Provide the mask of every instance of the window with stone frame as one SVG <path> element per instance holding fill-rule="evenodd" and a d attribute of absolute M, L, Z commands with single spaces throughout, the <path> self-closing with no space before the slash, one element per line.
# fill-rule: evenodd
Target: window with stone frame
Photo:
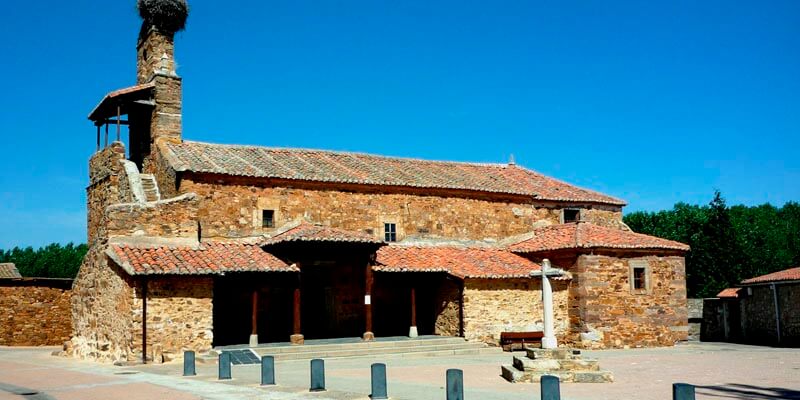
<path fill-rule="evenodd" d="M 629 263 L 630 265 L 629 272 L 630 288 L 633 293 L 648 293 L 650 288 L 650 271 L 649 266 L 646 261 L 642 261 L 634 260 Z"/>
<path fill-rule="evenodd" d="M 580 210 L 578 209 L 563 209 L 562 212 L 562 223 L 569 223 L 576 222 L 580 221 Z"/>
<path fill-rule="evenodd" d="M 384 240 L 387 242 L 395 242 L 397 241 L 397 237 L 396 224 L 394 223 L 384 223 Z"/>
<path fill-rule="evenodd" d="M 275 211 L 273 210 L 262 210 L 262 228 L 274 228 L 275 224 Z"/>

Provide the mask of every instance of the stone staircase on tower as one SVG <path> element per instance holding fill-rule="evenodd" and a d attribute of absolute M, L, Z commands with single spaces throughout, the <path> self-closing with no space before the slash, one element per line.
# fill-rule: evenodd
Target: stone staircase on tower
<path fill-rule="evenodd" d="M 144 191 L 145 197 L 147 202 L 152 202 L 160 200 L 160 194 L 157 183 L 153 174 L 140 174 L 139 176 L 141 180 L 142 187 Z"/>

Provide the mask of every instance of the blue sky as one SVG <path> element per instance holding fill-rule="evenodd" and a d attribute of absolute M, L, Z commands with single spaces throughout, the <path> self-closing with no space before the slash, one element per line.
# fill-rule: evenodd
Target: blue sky
<path fill-rule="evenodd" d="M 344 150 L 421 158 L 505 163 L 513 152 L 518 164 L 567 181 L 628 200 L 626 211 L 669 209 L 675 202 L 706 203 L 718 187 L 732 204 L 782 203 L 800 199 L 800 2 L 796 1 L 499 1 L 229 1 L 189 0 L 192 10 L 186 31 L 178 34 L 176 56 L 184 82 L 184 138 L 203 141 Z M 0 15 L 0 68 L 6 94 L 0 97 L 0 247 L 85 240 L 85 194 L 88 158 L 94 150 L 94 130 L 86 115 L 106 92 L 135 83 L 135 45 L 140 22 L 133 0 L 76 0 L 10 3 Z"/>

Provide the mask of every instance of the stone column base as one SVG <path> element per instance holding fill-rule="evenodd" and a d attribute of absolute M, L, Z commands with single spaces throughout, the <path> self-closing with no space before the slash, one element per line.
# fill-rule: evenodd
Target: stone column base
<path fill-rule="evenodd" d="M 416 326 L 411 326 L 409 330 L 409 334 L 407 335 L 411 338 L 415 338 L 418 337 L 418 330 Z"/>
<path fill-rule="evenodd" d="M 249 340 L 249 347 L 257 347 L 258 345 L 258 336 L 257 334 L 255 335 L 250 335 Z"/>
<path fill-rule="evenodd" d="M 365 341 L 372 341 L 376 338 L 375 337 L 373 332 L 365 332 L 362 336 L 362 340 Z"/>
<path fill-rule="evenodd" d="M 294 345 L 303 345 L 304 343 L 304 335 L 300 334 L 294 334 L 290 336 L 290 343 Z"/>
<path fill-rule="evenodd" d="M 558 346 L 557 341 L 555 337 L 543 337 L 541 342 L 542 344 L 542 349 L 554 349 L 558 348 Z"/>

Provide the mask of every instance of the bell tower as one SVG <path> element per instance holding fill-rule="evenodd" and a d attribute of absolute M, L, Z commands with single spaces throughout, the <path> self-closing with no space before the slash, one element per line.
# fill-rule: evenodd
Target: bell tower
<path fill-rule="evenodd" d="M 175 60 L 174 39 L 175 33 L 185 28 L 186 20 L 188 16 L 188 6 L 185 0 L 137 0 L 137 7 L 143 20 L 137 43 L 137 85 L 152 85 L 152 99 L 153 107 L 149 109 L 137 109 L 135 113 L 129 115 L 130 127 L 130 159 L 142 169 L 148 169 L 147 165 L 152 152 L 152 147 L 160 141 L 180 142 L 182 133 L 182 81 L 178 74 Z"/>

